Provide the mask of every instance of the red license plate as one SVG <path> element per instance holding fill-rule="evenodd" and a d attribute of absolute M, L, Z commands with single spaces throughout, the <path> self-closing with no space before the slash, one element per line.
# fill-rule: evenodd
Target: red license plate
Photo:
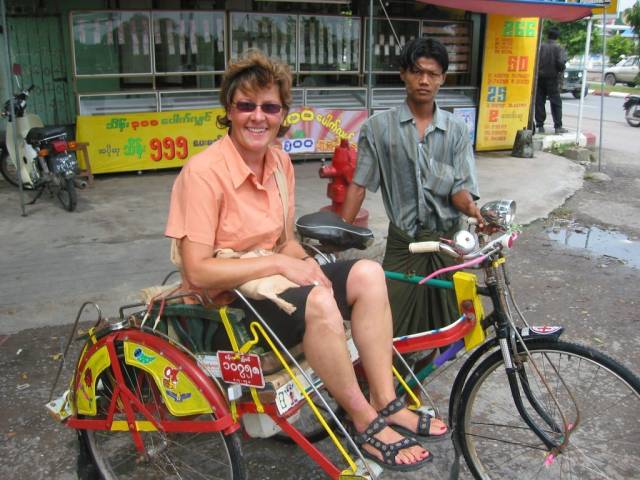
<path fill-rule="evenodd" d="M 230 351 L 218 351 L 217 353 L 222 377 L 225 382 L 251 386 L 259 388 L 263 388 L 265 384 L 264 378 L 261 367 L 260 358 L 257 354 L 243 354 Z"/>

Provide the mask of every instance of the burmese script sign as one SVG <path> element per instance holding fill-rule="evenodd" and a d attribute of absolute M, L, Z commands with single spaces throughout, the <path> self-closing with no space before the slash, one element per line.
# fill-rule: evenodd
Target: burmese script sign
<path fill-rule="evenodd" d="M 489 150 L 512 149 L 517 130 L 527 127 L 530 106 L 532 101 L 533 78 L 535 69 L 538 28 L 538 18 L 520 18 L 495 15 L 488 15 L 482 78 L 482 86 L 476 137 L 476 150 Z"/>

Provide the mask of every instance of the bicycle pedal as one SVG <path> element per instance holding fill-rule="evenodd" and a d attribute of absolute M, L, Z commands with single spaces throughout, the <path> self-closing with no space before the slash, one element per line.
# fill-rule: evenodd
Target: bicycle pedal
<path fill-rule="evenodd" d="M 62 422 L 67 419 L 71 415 L 70 406 L 68 400 L 69 390 L 66 390 L 60 397 L 50 402 L 45 405 L 51 416 L 58 421 Z"/>

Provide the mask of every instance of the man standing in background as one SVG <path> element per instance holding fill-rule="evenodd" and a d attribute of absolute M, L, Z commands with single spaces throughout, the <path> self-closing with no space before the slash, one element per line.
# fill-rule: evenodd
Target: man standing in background
<path fill-rule="evenodd" d="M 547 41 L 541 44 L 539 55 L 535 109 L 536 130 L 540 133 L 545 133 L 544 126 L 546 118 L 546 109 L 545 105 L 548 97 L 551 105 L 551 112 L 554 124 L 555 134 L 567 133 L 566 129 L 562 127 L 562 101 L 560 95 L 560 84 L 567 59 L 567 55 L 565 49 L 556 41 L 559 37 L 559 29 L 556 27 L 551 27 L 548 32 Z"/>

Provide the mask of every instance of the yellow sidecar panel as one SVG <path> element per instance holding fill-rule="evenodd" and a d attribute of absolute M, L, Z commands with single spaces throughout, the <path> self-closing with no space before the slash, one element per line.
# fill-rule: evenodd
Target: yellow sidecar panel
<path fill-rule="evenodd" d="M 158 388 L 162 395 L 165 404 L 171 414 L 175 416 L 185 416 L 212 412 L 210 405 L 193 381 L 178 367 L 172 363 L 160 353 L 150 348 L 131 341 L 124 341 L 125 363 L 136 367 L 147 372 L 153 377 Z"/>
<path fill-rule="evenodd" d="M 467 272 L 456 272 L 453 276 L 454 286 L 459 309 L 462 311 L 462 302 L 466 300 L 472 301 L 476 317 L 476 323 L 472 331 L 467 334 L 464 339 L 466 351 L 469 351 L 485 341 L 486 335 L 482 327 L 481 322 L 484 318 L 484 312 L 481 299 L 477 293 L 476 276 Z"/>
<path fill-rule="evenodd" d="M 97 379 L 104 370 L 110 366 L 110 359 L 107 346 L 105 345 L 96 350 L 87 361 L 84 367 L 75 390 L 75 397 L 76 413 L 84 415 L 95 416 L 97 412 L 96 405 L 96 394 L 95 392 Z"/>

